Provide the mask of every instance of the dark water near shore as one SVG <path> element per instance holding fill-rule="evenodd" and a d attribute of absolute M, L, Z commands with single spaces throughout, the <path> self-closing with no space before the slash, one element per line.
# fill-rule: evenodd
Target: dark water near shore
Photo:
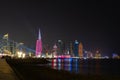
<path fill-rule="evenodd" d="M 97 75 L 120 75 L 120 58 L 119 60 L 115 59 L 101 59 L 97 60 L 93 59 L 86 60 L 74 59 L 71 58 L 67 59 L 52 59 L 50 64 L 49 65 L 52 69 L 63 70 L 70 71 L 68 72 L 79 74 L 85 74 L 86 76 L 86 74 L 90 75 L 88 74 Z"/>

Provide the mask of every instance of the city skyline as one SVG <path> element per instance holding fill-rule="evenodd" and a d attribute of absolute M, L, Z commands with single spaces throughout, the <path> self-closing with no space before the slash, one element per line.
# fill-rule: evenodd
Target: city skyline
<path fill-rule="evenodd" d="M 93 1 L 83 2 L 85 1 L 77 2 L 71 2 L 63 1 L 65 2 L 60 1 L 42 2 L 43 1 L 35 2 L 36 1 L 30 2 L 21 2 L 17 1 L 13 2 L 7 2 L 1 1 L 0 6 L 1 13 L 0 14 L 0 34 L 3 35 L 7 33 L 8 33 L 11 39 L 16 41 L 18 42 L 22 42 L 24 43 L 31 48 L 35 48 L 35 45 L 37 37 L 38 28 L 40 28 L 42 37 L 43 45 L 50 44 L 52 47 L 57 40 L 61 40 L 67 43 L 68 42 L 78 40 L 78 41 L 83 43 L 85 49 L 89 50 L 93 50 L 100 49 L 103 53 L 107 53 L 111 55 L 113 53 L 115 53 L 120 54 L 119 41 L 120 40 L 119 35 L 120 33 L 118 28 L 119 26 L 118 20 L 119 18 L 119 11 L 118 13 L 119 8 L 114 8 L 114 2 L 109 1 L 108 3 L 107 1 L 101 2 Z"/>

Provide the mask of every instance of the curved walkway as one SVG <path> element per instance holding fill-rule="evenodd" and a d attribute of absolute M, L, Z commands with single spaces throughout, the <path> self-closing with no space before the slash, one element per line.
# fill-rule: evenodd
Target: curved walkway
<path fill-rule="evenodd" d="M 16 75 L 12 69 L 6 61 L 5 59 L 0 59 L 0 80 L 19 80 Z"/>

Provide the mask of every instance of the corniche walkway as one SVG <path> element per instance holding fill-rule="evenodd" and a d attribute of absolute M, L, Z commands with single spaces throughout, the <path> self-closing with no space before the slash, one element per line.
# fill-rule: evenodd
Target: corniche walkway
<path fill-rule="evenodd" d="M 0 80 L 19 80 L 16 75 L 12 69 L 6 61 L 5 59 L 0 59 Z"/>

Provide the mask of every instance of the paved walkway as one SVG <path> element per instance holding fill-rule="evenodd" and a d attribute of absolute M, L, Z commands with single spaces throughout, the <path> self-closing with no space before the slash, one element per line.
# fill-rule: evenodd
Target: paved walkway
<path fill-rule="evenodd" d="M 0 80 L 19 80 L 16 75 L 12 69 L 6 61 L 5 59 L 0 59 Z"/>

